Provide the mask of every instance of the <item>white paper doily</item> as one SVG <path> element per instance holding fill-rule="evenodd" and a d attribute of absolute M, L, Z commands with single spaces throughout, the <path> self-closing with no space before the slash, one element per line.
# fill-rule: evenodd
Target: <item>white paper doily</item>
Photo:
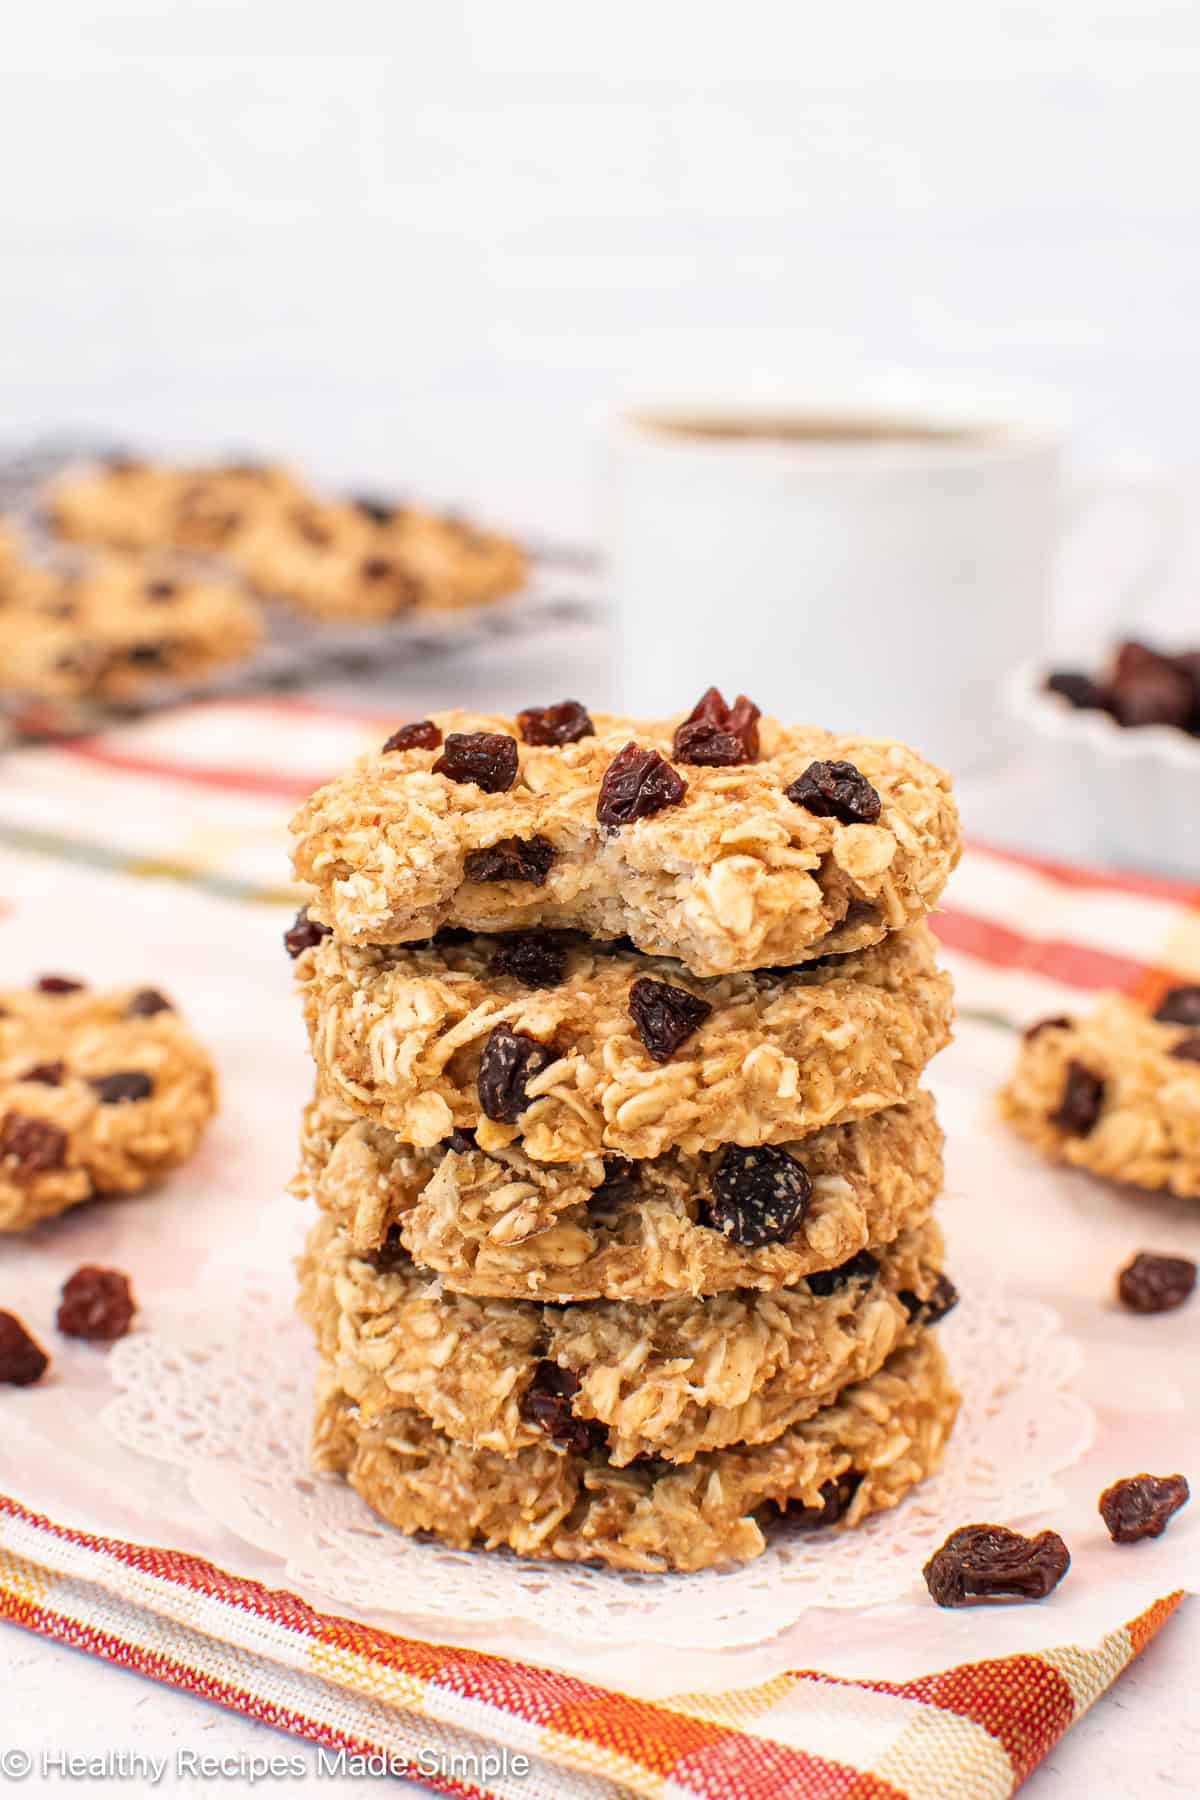
<path fill-rule="evenodd" d="M 122 1445 L 180 1468 L 194 1500 L 221 1525 L 284 1562 L 287 1583 L 366 1611 L 485 1624 L 520 1619 L 594 1645 L 638 1639 L 699 1649 L 719 1649 L 767 1640 L 809 1607 L 860 1608 L 916 1595 L 922 1564 L 952 1528 L 970 1520 L 1011 1521 L 1050 1509 L 1059 1498 L 1054 1476 L 1080 1459 L 1092 1441 L 1092 1410 L 1068 1389 L 1080 1354 L 1048 1307 L 1003 1295 L 983 1272 L 955 1262 L 964 1302 L 939 1329 L 964 1401 L 941 1472 L 892 1512 L 877 1515 L 852 1534 L 773 1530 L 767 1553 L 745 1567 L 661 1577 L 524 1561 L 507 1552 L 461 1552 L 409 1538 L 382 1523 L 340 1479 L 310 1473 L 307 1456 L 315 1359 L 306 1328 L 295 1318 L 291 1257 L 303 1237 L 301 1210 L 292 1203 L 267 1209 L 255 1245 L 241 1244 L 236 1262 L 206 1268 L 203 1306 L 191 1297 L 157 1305 L 149 1328 L 116 1345 L 109 1366 L 120 1392 L 103 1417 Z"/>

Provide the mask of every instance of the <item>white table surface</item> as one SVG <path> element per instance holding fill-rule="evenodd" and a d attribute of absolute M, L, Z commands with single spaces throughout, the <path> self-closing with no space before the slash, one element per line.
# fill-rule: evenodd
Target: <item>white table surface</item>
<path fill-rule="evenodd" d="M 316 1752 L 299 1741 L 205 1702 L 5 1625 L 0 1627 L 0 1750 L 13 1745 L 31 1752 L 36 1768 L 22 1788 L 32 1795 L 71 1785 L 60 1776 L 39 1776 L 40 1754 L 68 1748 L 97 1754 L 137 1751 L 169 1763 L 157 1786 L 136 1778 L 116 1784 L 121 1794 L 260 1794 L 317 1782 Z M 1035 1800 L 1061 1795 L 1090 1800 L 1125 1800 L 1133 1794 L 1200 1794 L 1200 1714 L 1195 1701 L 1195 1674 L 1200 1665 L 1200 1603 L 1190 1601 L 1032 1775 L 1022 1791 Z M 605 633 L 590 622 L 555 625 L 519 641 L 379 674 L 367 689 L 330 686 L 322 695 L 394 709 L 398 720 L 451 704 L 508 711 L 572 694 L 602 706 L 609 695 Z M 959 786 L 968 831 L 980 839 L 1064 858 L 1094 857 L 1086 820 L 1054 816 L 1043 771 L 1018 765 Z M 304 1758 L 306 1776 L 255 1783 L 234 1773 L 216 1785 L 175 1770 L 179 1752 L 217 1753 L 232 1759 L 285 1755 Z M 321 1794 L 361 1792 L 359 1782 L 325 1776 L 318 1781 Z M 430 1791 L 397 1781 L 388 1791 L 416 1793 Z"/>

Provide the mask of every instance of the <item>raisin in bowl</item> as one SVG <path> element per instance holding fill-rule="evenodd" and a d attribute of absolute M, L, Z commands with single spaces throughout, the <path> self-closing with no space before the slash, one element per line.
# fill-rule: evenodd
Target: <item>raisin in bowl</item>
<path fill-rule="evenodd" d="M 1020 727 L 1026 751 L 1039 755 L 1047 779 L 1058 784 L 1057 808 L 1066 805 L 1091 822 L 1100 858 L 1116 865 L 1194 879 L 1200 876 L 1200 737 L 1197 716 L 1158 702 L 1155 663 L 1168 658 L 1141 645 L 1126 645 L 1101 669 L 1030 663 L 1013 672 L 1006 685 L 1007 706 Z M 1188 651 L 1172 653 L 1180 664 L 1190 657 Z M 1163 714 L 1183 722 L 1160 722 Z"/>

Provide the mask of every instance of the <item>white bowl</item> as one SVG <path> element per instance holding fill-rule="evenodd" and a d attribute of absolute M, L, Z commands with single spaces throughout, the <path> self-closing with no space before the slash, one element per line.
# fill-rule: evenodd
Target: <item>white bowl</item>
<path fill-rule="evenodd" d="M 1165 874 L 1200 877 L 1200 740 L 1169 726 L 1122 727 L 1104 710 L 1077 708 L 1044 687 L 1049 666 L 1040 662 L 1026 663 L 1011 673 L 1005 685 L 1006 706 L 1022 730 L 1024 744 L 1032 750 L 1043 744 L 1048 760 L 1047 772 L 1059 787 L 1059 802 L 1070 805 L 1091 822 L 1100 855 L 1107 861 Z"/>

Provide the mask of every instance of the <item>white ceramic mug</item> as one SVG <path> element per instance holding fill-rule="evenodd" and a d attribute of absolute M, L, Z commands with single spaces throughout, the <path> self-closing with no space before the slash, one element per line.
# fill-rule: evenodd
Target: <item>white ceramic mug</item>
<path fill-rule="evenodd" d="M 839 731 L 897 736 L 960 773 L 992 764 L 1012 741 L 1000 690 L 1005 673 L 1040 645 L 1057 528 L 1061 422 L 1051 409 L 903 377 L 809 382 L 765 401 L 752 393 L 661 400 L 624 411 L 613 432 L 608 537 L 619 623 L 618 702 L 634 715 L 660 716 L 693 702 L 709 684 L 748 693 L 763 709 Z"/>

